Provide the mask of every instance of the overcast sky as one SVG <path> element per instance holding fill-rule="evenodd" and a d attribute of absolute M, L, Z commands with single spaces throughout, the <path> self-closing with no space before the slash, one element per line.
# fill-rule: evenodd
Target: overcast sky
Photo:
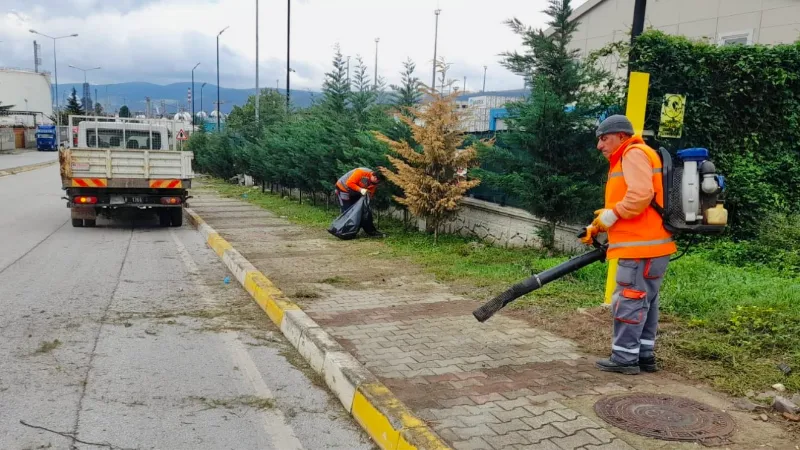
<path fill-rule="evenodd" d="M 141 81 L 163 84 L 190 80 L 190 72 L 196 62 L 202 63 L 195 72 L 195 80 L 215 82 L 216 34 L 227 25 L 231 27 L 220 37 L 220 84 L 226 87 L 245 88 L 255 86 L 255 0 L 3 0 L 0 10 L 0 66 L 33 68 L 33 39 L 41 43 L 44 70 L 53 70 L 53 41 L 27 32 L 32 28 L 51 37 L 78 33 L 79 37 L 58 40 L 59 83 L 83 82 L 83 73 L 67 66 L 71 64 L 84 68 L 102 66 L 102 70 L 89 72 L 89 83 L 98 84 Z M 318 90 L 331 64 L 335 44 L 340 44 L 343 55 L 351 55 L 351 70 L 356 56 L 361 54 L 372 75 L 374 68 L 375 38 L 379 38 L 378 73 L 390 83 L 398 83 L 403 61 L 409 57 L 417 63 L 417 75 L 426 83 L 430 83 L 432 72 L 435 8 L 441 8 L 438 54 L 453 64 L 447 77 L 460 80 L 467 75 L 467 89 L 480 89 L 484 65 L 488 65 L 487 90 L 522 88 L 522 80 L 501 67 L 499 53 L 520 48 L 520 41 L 502 21 L 515 17 L 532 26 L 542 27 L 546 17 L 541 13 L 548 0 L 292 0 L 292 32 L 291 65 L 296 71 L 292 76 L 292 88 Z M 283 0 L 260 0 L 260 84 L 264 87 L 274 87 L 277 79 L 285 88 L 287 1 Z M 586 0 L 575 0 L 575 8 Z"/>

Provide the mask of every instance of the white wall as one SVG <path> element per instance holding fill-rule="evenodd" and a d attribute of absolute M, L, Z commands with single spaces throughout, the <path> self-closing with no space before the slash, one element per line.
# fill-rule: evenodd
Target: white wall
<path fill-rule="evenodd" d="M 51 87 L 49 76 L 36 72 L 10 69 L 0 69 L 0 102 L 4 105 L 14 105 L 13 111 L 43 112 L 46 123 L 50 123 L 49 117 L 53 112 L 51 94 Z M 13 116 L 0 119 L 7 125 L 25 125 L 32 126 L 30 117 L 23 116 Z M 43 116 L 38 116 L 36 120 L 41 121 Z"/>

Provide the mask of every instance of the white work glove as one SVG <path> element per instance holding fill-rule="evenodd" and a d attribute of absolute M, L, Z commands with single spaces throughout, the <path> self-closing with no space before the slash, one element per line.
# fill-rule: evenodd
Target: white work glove
<path fill-rule="evenodd" d="M 613 209 L 602 209 L 595 211 L 596 217 L 592 222 L 591 226 L 596 228 L 600 232 L 607 232 L 610 227 L 614 225 L 619 218 Z"/>
<path fill-rule="evenodd" d="M 366 196 L 367 195 L 369 191 L 367 189 L 363 188 L 360 191 L 360 192 L 362 196 Z"/>

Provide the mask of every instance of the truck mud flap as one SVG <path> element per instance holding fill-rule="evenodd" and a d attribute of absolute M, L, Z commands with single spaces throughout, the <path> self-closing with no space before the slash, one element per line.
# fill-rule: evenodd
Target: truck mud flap
<path fill-rule="evenodd" d="M 84 207 L 71 207 L 71 219 L 95 220 L 97 215 L 95 207 Z"/>

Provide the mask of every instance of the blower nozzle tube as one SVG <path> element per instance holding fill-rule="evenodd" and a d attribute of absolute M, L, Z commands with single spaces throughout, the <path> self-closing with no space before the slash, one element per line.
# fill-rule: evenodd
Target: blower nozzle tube
<path fill-rule="evenodd" d="M 484 322 L 505 306 L 518 298 L 570 273 L 574 272 L 588 265 L 598 261 L 604 261 L 606 254 L 606 248 L 602 247 L 575 257 L 567 261 L 528 278 L 514 285 L 485 304 L 474 311 L 473 316 L 480 322 Z"/>

